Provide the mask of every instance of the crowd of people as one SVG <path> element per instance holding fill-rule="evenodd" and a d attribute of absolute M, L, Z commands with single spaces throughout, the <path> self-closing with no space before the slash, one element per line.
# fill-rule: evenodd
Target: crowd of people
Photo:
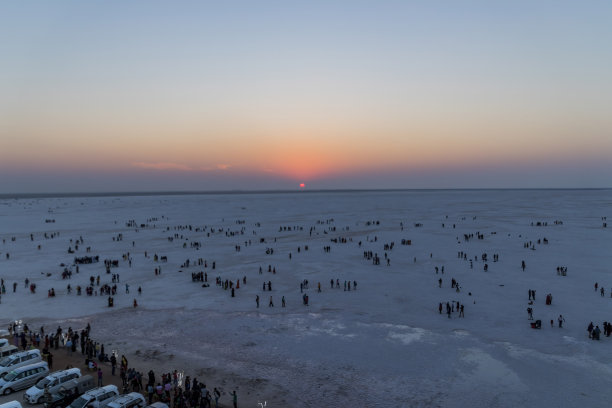
<path fill-rule="evenodd" d="M 22 350 L 37 348 L 41 350 L 41 355 L 48 364 L 50 370 L 53 371 L 54 354 L 65 349 L 67 359 L 74 358 L 79 359 L 78 354 L 79 346 L 84 369 L 92 371 L 97 380 L 97 386 L 105 385 L 102 366 L 110 366 L 112 378 L 117 375 L 117 366 L 119 366 L 119 376 L 122 393 L 139 392 L 147 398 L 149 404 L 156 402 L 162 402 L 173 408 L 220 408 L 219 402 L 223 396 L 226 401 L 231 399 L 233 406 L 237 407 L 238 395 L 236 390 L 225 392 L 222 387 L 207 388 L 206 384 L 195 377 L 185 376 L 183 371 L 176 369 L 171 372 L 156 374 L 154 370 L 150 369 L 145 376 L 143 372 L 129 365 L 127 357 L 122 354 L 120 359 L 116 350 L 112 350 L 110 356 L 103 344 L 91 338 L 91 324 L 80 330 L 73 330 L 71 326 L 66 330 L 59 326 L 51 333 L 46 332 L 43 325 L 37 332 L 26 325 L 16 321 L 8 325 L 9 335 Z M 68 369 L 74 365 L 69 364 Z M 80 366 L 77 362 L 74 366 Z"/>
<path fill-rule="evenodd" d="M 68 354 L 77 353 L 80 344 L 80 351 L 85 358 L 85 365 L 98 373 L 98 383 L 103 383 L 99 364 L 110 364 L 114 377 L 118 363 L 123 388 L 146 393 L 150 402 L 154 400 L 170 402 L 177 408 L 211 406 L 214 399 L 217 403 L 222 393 L 216 388 L 211 389 L 197 379 L 186 377 L 183 381 L 177 371 L 156 376 L 151 370 L 146 376 L 128 365 L 124 355 L 118 362 L 115 353 L 106 354 L 104 346 L 90 339 L 90 325 L 85 329 L 78 331 L 70 329 L 64 330 L 60 327 L 52 333 L 45 334 L 43 327 L 35 333 L 26 327 L 19 334 L 14 326 L 9 329 L 16 345 L 24 349 L 28 347 L 40 347 L 51 368 L 53 361 L 53 353 L 63 347 Z M 271 264 L 264 267 L 252 268 L 253 275 L 249 275 L 250 294 L 255 294 L 255 306 L 261 313 L 274 311 L 275 301 L 283 308 L 299 304 L 297 289 L 298 277 L 290 286 L 279 284 L 277 278 L 285 272 L 282 266 Z M 239 276 L 227 275 L 222 262 L 212 261 L 200 257 L 192 259 L 186 258 L 180 264 L 180 273 L 187 269 L 191 274 L 191 281 L 206 289 L 214 279 L 216 287 L 226 292 L 225 296 L 233 298 L 240 297 L 241 289 L 247 288 L 247 276 L 241 271 Z M 440 316 L 445 314 L 448 319 L 465 317 L 466 304 L 475 304 L 470 292 L 464 289 L 445 265 L 435 265 L 434 270 L 438 288 L 453 292 L 442 297 L 442 301 L 436 301 L 435 297 L 428 303 L 431 313 L 435 313 L 435 303 L 439 303 L 437 308 Z M 76 286 L 76 295 L 80 296 L 84 287 L 86 296 L 107 296 L 107 307 L 115 307 L 114 297 L 119 295 L 120 276 L 114 269 L 126 266 L 132 268 L 133 254 L 125 252 L 120 259 L 104 259 L 104 265 L 107 275 L 90 275 L 84 283 Z M 181 225 L 166 227 L 165 231 L 181 231 L 167 237 L 168 244 L 182 240 L 182 248 L 197 251 L 202 250 L 206 238 L 219 235 L 240 239 L 250 232 L 253 237 L 257 236 L 257 227 L 248 232 L 243 221 L 235 223 L 240 227 L 233 229 L 220 227 Z M 357 280 L 352 276 L 334 271 L 327 290 L 327 280 L 309 282 L 307 278 L 299 281 L 299 294 L 303 306 L 313 305 L 312 293 L 327 293 L 353 292 L 357 291 Z M 481 251 L 469 254 L 467 249 L 474 238 L 482 242 L 487 236 L 481 231 L 456 236 L 457 243 L 463 245 L 463 250 L 457 252 L 458 263 L 468 264 L 471 271 L 479 262 L 485 272 L 495 272 L 501 254 Z M 356 255 L 361 255 L 368 264 L 377 267 L 382 265 L 391 266 L 391 253 L 404 250 L 392 241 L 382 242 L 377 235 L 366 235 L 365 240 L 358 242 Z M 278 236 L 247 239 L 233 246 L 236 253 L 258 242 L 267 256 L 272 257 L 281 250 L 275 246 Z M 74 265 L 62 265 L 61 278 L 70 281 L 86 278 L 83 273 L 79 275 L 79 265 L 99 262 L 99 256 L 74 257 Z M 319 248 L 324 256 L 331 256 L 337 245 L 354 245 L 352 237 L 329 235 Z M 608 338 L 612 332 L 612 323 L 603 322 L 602 329 L 591 322 L 587 328 L 589 338 L 600 341 L 601 333 Z M 536 318 L 536 290 L 528 289 L 528 320 L 536 320 L 531 327 L 541 328 L 541 320 Z M 168 263 L 168 256 L 155 253 L 151 258 L 148 251 L 144 251 L 144 259 L 155 261 L 154 280 L 161 276 L 162 270 L 160 263 Z M 337 231 L 333 220 L 326 220 L 328 227 L 323 230 L 317 229 L 320 224 L 309 227 L 309 237 L 320 232 L 324 236 Z M 309 246 L 301 242 L 287 254 L 291 262 L 309 250 Z M 295 234 L 306 230 L 303 226 L 286 227 L 281 225 L 278 234 Z M 84 240 L 82 236 L 76 241 L 70 240 L 69 252 L 73 254 L 83 249 Z M 550 325 L 562 328 L 567 320 L 560 313 L 556 318 L 550 319 Z M 526 241 L 524 247 L 533 250 L 536 244 L 548 244 L 548 238 Z M 511 268 L 529 273 L 527 262 L 517 260 Z M 24 286 L 36 294 L 36 284 L 26 277 Z M 265 292 L 268 308 L 260 308 L 260 289 Z M 191 238 L 188 232 L 198 232 L 202 241 L 183 242 Z M 132 228 L 156 228 L 155 225 L 131 223 L 127 225 Z M 595 292 L 603 298 L 606 294 L 604 287 L 594 283 Z M 558 266 L 556 275 L 567 276 L 567 267 Z M 552 306 L 553 295 L 549 293 L 544 296 L 545 305 Z M 412 246 L 412 239 L 403 238 L 401 246 Z M 428 247 L 425 257 L 433 264 L 433 254 Z M 3 278 L 0 282 L 0 295 L 6 293 L 5 283 Z M 57 297 L 56 290 L 52 288 L 47 291 L 49 297 Z M 130 284 L 124 281 L 126 295 L 130 295 Z M 70 282 L 66 288 L 67 296 L 73 294 Z M 120 234 L 112 240 L 120 243 L 124 236 Z M 124 277 L 134 285 L 128 272 Z M 17 291 L 17 282 L 13 282 L 13 292 Z M 133 307 L 138 307 L 139 303 L 133 298 Z M 424 226 L 420 223 L 414 223 L 416 229 Z M 142 287 L 138 285 L 138 295 L 142 295 Z M 171 262 L 164 270 L 173 268 Z M 404 232 L 404 225 L 400 222 L 400 229 Z M 105 283 L 105 276 L 113 279 Z M 136 241 L 131 241 L 131 246 L 136 247 Z M 378 226 L 380 221 L 369 224 Z M 249 296 L 249 308 L 253 298 Z M 341 230 L 348 231 L 348 225 Z M 418 261 L 414 255 L 413 264 Z M 142 378 L 149 379 L 145 384 Z M 546 225 L 538 222 L 537 226 Z M 315 294 L 314 299 L 320 298 Z"/>

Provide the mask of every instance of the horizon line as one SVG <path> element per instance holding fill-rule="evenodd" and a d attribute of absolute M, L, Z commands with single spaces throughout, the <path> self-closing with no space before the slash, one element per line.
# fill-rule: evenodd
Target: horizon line
<path fill-rule="evenodd" d="M 588 191 L 589 190 L 610 190 L 612 187 L 519 187 L 497 188 L 484 187 L 480 188 L 472 187 L 474 188 L 380 188 L 344 189 L 274 189 L 252 190 L 179 190 L 174 191 L 170 190 L 154 191 L 129 191 L 73 192 L 42 192 L 20 193 L 0 193 L 0 199 L 51 198 L 105 197 L 158 196 L 201 195 L 227 195 L 250 194 L 289 194 L 312 193 L 349 193 L 372 192 L 424 192 L 447 191 L 517 191 L 521 190 L 538 191 L 551 191 L 574 190 Z"/>

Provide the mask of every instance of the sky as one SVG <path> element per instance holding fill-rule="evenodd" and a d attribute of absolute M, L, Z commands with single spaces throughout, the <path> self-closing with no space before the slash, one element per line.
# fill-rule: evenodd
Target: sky
<path fill-rule="evenodd" d="M 79 1 L 2 2 L 0 16 L 0 193 L 292 189 L 372 188 L 612 188 L 612 2 L 520 1 L 222 1 Z"/>

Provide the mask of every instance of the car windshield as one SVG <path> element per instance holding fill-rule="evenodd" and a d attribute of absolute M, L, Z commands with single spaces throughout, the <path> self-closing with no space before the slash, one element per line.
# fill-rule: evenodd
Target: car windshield
<path fill-rule="evenodd" d="M 87 404 L 89 400 L 83 397 L 79 397 L 79 398 L 72 402 L 69 407 L 72 408 L 82 408 Z"/>
<path fill-rule="evenodd" d="M 12 381 L 17 375 L 17 373 L 13 371 L 12 371 L 8 373 L 3 377 L 4 380 L 8 382 L 8 381 Z"/>
<path fill-rule="evenodd" d="M 12 360 L 11 356 L 7 356 L 0 360 L 0 366 L 8 366 L 8 365 Z"/>
<path fill-rule="evenodd" d="M 40 389 L 44 389 L 45 386 L 50 383 L 50 379 L 47 377 L 46 377 L 42 379 L 36 384 L 36 387 Z"/>

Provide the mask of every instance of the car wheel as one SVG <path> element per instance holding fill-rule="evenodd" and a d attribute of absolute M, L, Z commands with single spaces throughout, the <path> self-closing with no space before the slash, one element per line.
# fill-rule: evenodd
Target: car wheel
<path fill-rule="evenodd" d="M 2 394 L 7 395 L 8 395 L 14 391 L 10 388 L 6 388 L 8 389 L 5 389 L 4 393 Z"/>

